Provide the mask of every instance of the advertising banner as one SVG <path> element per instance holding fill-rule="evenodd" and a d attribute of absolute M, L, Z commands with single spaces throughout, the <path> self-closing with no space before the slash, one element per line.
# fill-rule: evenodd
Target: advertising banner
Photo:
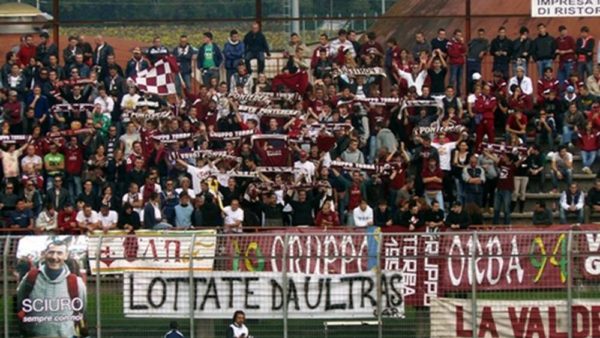
<path fill-rule="evenodd" d="M 532 10 L 531 17 L 583 17 L 600 16 L 600 1 L 596 0 L 532 0 L 531 8 Z"/>

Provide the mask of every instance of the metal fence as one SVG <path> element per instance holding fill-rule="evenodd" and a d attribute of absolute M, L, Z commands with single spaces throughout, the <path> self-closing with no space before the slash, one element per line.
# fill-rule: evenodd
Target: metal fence
<path fill-rule="evenodd" d="M 185 337 L 223 337 L 235 310 L 245 310 L 251 335 L 257 338 L 280 337 L 529 337 L 599 337 L 600 310 L 600 234 L 593 229 L 589 231 L 527 231 L 415 233 L 388 233 L 377 231 L 353 231 L 272 233 L 215 235 L 180 233 L 166 235 L 110 236 L 92 236 L 88 238 L 88 260 L 80 267 L 87 286 L 86 322 L 91 337 L 159 337 L 166 332 L 172 320 L 177 320 Z M 24 252 L 19 237 L 3 237 L 0 242 L 2 253 L 2 323 L 4 337 L 17 337 L 24 323 L 16 317 L 16 293 L 19 279 L 23 276 L 23 258 L 17 259 L 17 252 Z M 40 241 L 36 250 L 44 249 Z"/>

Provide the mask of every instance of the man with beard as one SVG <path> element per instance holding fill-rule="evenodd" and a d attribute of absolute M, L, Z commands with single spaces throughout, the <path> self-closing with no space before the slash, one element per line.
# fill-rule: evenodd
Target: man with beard
<path fill-rule="evenodd" d="M 70 271 L 65 262 L 69 256 L 68 245 L 64 242 L 55 241 L 48 244 L 44 252 L 44 262 L 40 268 L 32 268 L 21 281 L 17 289 L 17 300 L 18 316 L 21 321 L 24 337 L 79 337 L 86 334 L 81 332 L 86 303 L 86 286 L 81 278 Z M 35 320 L 42 317 L 54 318 L 50 321 L 39 322 Z"/>

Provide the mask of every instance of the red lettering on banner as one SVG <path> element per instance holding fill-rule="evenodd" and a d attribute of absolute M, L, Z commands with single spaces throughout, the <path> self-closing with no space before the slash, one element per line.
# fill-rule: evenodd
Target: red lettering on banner
<path fill-rule="evenodd" d="M 600 306 L 592 306 L 591 311 L 591 326 L 592 336 L 595 337 L 600 337 Z"/>
<path fill-rule="evenodd" d="M 472 337 L 473 335 L 473 331 L 464 328 L 464 311 L 462 306 L 456 306 L 456 333 L 457 337 Z"/>
<path fill-rule="evenodd" d="M 514 307 L 509 307 L 508 312 L 513 331 L 515 337 L 523 337 L 525 331 L 525 327 L 527 323 L 528 313 L 528 307 L 522 307 L 520 312 L 520 316 L 517 316 L 516 311 Z"/>
<path fill-rule="evenodd" d="M 155 260 L 158 261 L 158 256 L 155 241 L 154 239 L 150 239 L 146 248 L 144 252 L 143 256 L 145 259 L 148 252 L 148 249 L 150 249 Z"/>
<path fill-rule="evenodd" d="M 481 318 L 482 316 L 481 322 L 479 326 L 479 330 L 478 337 L 487 337 L 487 333 L 489 332 L 493 338 L 499 338 L 499 337 L 494 320 L 492 313 L 491 307 L 485 306 L 482 311 Z"/>
<path fill-rule="evenodd" d="M 534 338 L 532 337 L 544 338 L 546 337 L 544 329 L 543 321 L 541 317 L 540 310 L 538 307 L 532 307 L 530 312 L 526 336 L 526 338 Z"/>
<path fill-rule="evenodd" d="M 175 263 L 180 261 L 180 252 L 181 242 L 178 240 L 166 240 L 165 243 L 166 258 L 165 262 L 169 262 L 169 257 L 171 257 L 170 252 L 170 245 L 173 244 L 175 245 L 175 251 L 174 255 L 175 259 Z"/>
<path fill-rule="evenodd" d="M 552 338 L 566 338 L 568 337 L 568 333 L 564 332 L 558 332 L 558 325 L 556 307 L 549 307 L 548 309 L 548 313 L 549 337 Z"/>
<path fill-rule="evenodd" d="M 589 333 L 589 314 L 588 310 L 585 306 L 575 305 L 572 308 L 572 318 L 573 338 L 584 338 L 588 337 Z M 579 327 L 579 322 L 583 323 L 581 327 Z M 579 319 L 580 316 L 581 322 Z"/>

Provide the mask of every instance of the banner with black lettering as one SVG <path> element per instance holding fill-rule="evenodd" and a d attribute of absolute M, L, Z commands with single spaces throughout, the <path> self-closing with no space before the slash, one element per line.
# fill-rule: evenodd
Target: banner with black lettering
<path fill-rule="evenodd" d="M 125 317 L 187 318 L 191 315 L 199 319 L 230 319 L 234 311 L 241 309 L 256 319 L 271 319 L 283 317 L 284 289 L 286 293 L 288 307 L 287 314 L 289 319 L 322 318 L 376 318 L 378 309 L 377 300 L 380 292 L 382 315 L 389 317 L 402 318 L 404 314 L 404 305 L 401 292 L 402 277 L 399 271 L 381 273 L 380 277 L 373 271 L 340 275 L 329 275 L 289 273 L 285 285 L 282 273 L 220 272 L 212 272 L 208 274 L 195 274 L 164 272 L 149 273 L 133 272 L 124 274 L 123 303 Z M 193 298 L 190 303 L 190 288 L 194 291 Z M 190 305 L 194 308 L 191 314 Z"/>
<path fill-rule="evenodd" d="M 439 298 L 433 299 L 430 310 L 430 337 L 435 338 L 457 337 L 455 338 L 488 337 L 568 337 L 569 314 L 568 309 L 569 305 L 566 300 L 538 300 L 533 296 L 528 300 L 477 300 L 477 311 L 476 322 L 473 324 L 472 305 L 471 300 L 467 299 Z M 600 307 L 597 300 L 591 300 L 575 299 L 571 308 L 571 326 L 573 337 L 584 338 L 593 338 L 600 337 Z"/>
<path fill-rule="evenodd" d="M 596 0 L 531 0 L 531 17 L 587 17 L 600 16 L 600 2 Z"/>
<path fill-rule="evenodd" d="M 23 337 L 87 337 L 88 333 L 85 318 L 87 303 L 86 273 L 85 269 L 88 240 L 86 236 L 47 236 L 27 236 L 20 239 L 17 248 L 17 263 L 14 271 L 18 276 L 19 282 L 17 290 L 15 309 L 19 327 Z"/>
<path fill-rule="evenodd" d="M 199 230 L 182 232 L 137 230 L 135 235 L 127 235 L 123 232 L 115 231 L 103 236 L 99 233 L 94 233 L 89 236 L 88 254 L 91 273 L 95 275 L 98 271 L 102 274 L 120 274 L 127 270 L 132 271 L 187 271 L 192 267 L 194 271 L 212 271 L 216 245 L 216 230 Z M 189 261 L 190 254 L 194 261 L 192 266 Z M 99 263 L 96 260 L 98 256 Z"/>

